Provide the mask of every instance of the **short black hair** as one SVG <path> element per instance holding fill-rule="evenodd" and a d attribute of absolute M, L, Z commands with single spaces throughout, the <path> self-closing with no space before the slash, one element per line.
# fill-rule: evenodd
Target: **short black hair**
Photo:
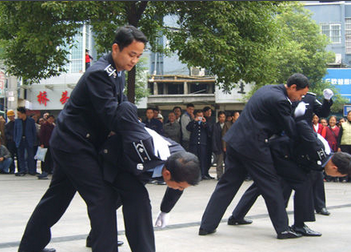
<path fill-rule="evenodd" d="M 194 113 L 195 115 L 199 113 L 203 113 L 203 110 L 196 110 Z"/>
<path fill-rule="evenodd" d="M 178 108 L 181 110 L 179 111 L 182 111 L 181 107 L 177 106 L 173 107 L 172 111 L 173 111 Z"/>
<path fill-rule="evenodd" d="M 197 156 L 189 152 L 184 151 L 180 151 L 171 155 L 167 160 L 165 164 L 165 168 L 170 172 L 171 176 L 171 180 L 178 183 L 182 182 L 186 182 L 190 185 L 197 185 L 201 179 L 201 174 L 199 161 Z"/>
<path fill-rule="evenodd" d="M 287 82 L 287 86 L 289 87 L 294 84 L 296 85 L 296 90 L 305 89 L 303 88 L 309 87 L 309 82 L 308 78 L 304 75 L 300 73 L 295 73 L 288 78 Z"/>
<path fill-rule="evenodd" d="M 26 108 L 24 107 L 19 107 L 18 106 L 17 111 L 23 114 L 26 114 Z"/>
<path fill-rule="evenodd" d="M 190 103 L 188 103 L 187 105 L 187 109 L 189 107 L 194 107 L 194 104 Z"/>
<path fill-rule="evenodd" d="M 218 113 L 218 117 L 223 114 L 226 115 L 224 111 L 219 111 Z"/>
<path fill-rule="evenodd" d="M 119 48 L 120 52 L 121 51 L 126 47 L 130 45 L 133 41 L 137 41 L 146 44 L 148 41 L 144 33 L 135 27 L 131 25 L 126 25 L 126 26 L 118 28 L 115 35 L 115 40 L 114 38 L 113 44 L 118 44 Z"/>
<path fill-rule="evenodd" d="M 55 116 L 51 114 L 47 117 L 47 119 L 52 118 L 56 119 L 55 118 Z"/>
<path fill-rule="evenodd" d="M 351 174 L 351 156 L 349 153 L 343 152 L 336 152 L 332 157 L 331 159 L 334 165 L 337 166 L 338 170 L 341 174 L 344 174 L 350 176 Z"/>
<path fill-rule="evenodd" d="M 203 109 L 203 112 L 205 112 L 212 109 L 210 108 L 212 107 L 207 106 L 206 105 Z"/>

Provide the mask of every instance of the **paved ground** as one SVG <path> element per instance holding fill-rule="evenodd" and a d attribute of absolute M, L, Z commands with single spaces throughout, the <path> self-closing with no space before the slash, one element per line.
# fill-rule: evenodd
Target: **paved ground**
<path fill-rule="evenodd" d="M 260 198 L 247 216 L 255 222 L 251 225 L 245 226 L 227 226 L 226 221 L 235 205 L 244 191 L 252 182 L 245 182 L 227 211 L 216 233 L 209 236 L 198 236 L 199 223 L 203 212 L 216 183 L 215 179 L 210 181 L 202 181 L 198 186 L 187 189 L 178 203 L 171 213 L 170 224 L 166 229 L 155 229 L 157 252 L 218 252 L 236 251 L 245 252 L 279 252 L 283 251 L 294 252 L 314 251 L 323 252 L 337 252 L 351 251 L 351 183 L 340 183 L 330 182 L 326 183 L 327 206 L 332 215 L 328 216 L 316 215 L 317 221 L 308 225 L 313 229 L 321 232 L 324 236 L 317 238 L 303 238 L 288 240 L 278 240 L 268 216 L 263 200 Z M 16 177 L 12 175 L 0 175 L 0 252 L 16 252 L 21 237 L 28 218 L 49 184 L 50 180 L 39 180 L 34 176 Z M 77 194 L 63 218 L 52 228 L 52 240 L 48 247 L 55 247 L 58 252 L 87 252 L 92 250 L 85 248 L 85 238 L 90 229 L 85 204 Z M 155 218 L 159 210 L 159 205 L 166 187 L 161 185 L 147 185 L 152 203 L 153 209 L 153 217 Z M 119 239 L 126 243 L 120 248 L 120 252 L 126 252 L 130 251 L 124 232 L 123 222 L 120 210 L 117 212 L 120 235 Z M 288 209 L 290 218 L 292 221 L 292 206 L 291 201 Z M 214 168 L 210 172 L 214 176 Z"/>

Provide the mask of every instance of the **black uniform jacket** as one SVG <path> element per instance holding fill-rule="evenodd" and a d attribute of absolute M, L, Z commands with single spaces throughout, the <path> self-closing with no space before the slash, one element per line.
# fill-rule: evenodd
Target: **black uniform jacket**
<path fill-rule="evenodd" d="M 316 95 L 316 94 L 310 92 L 306 92 L 308 93 L 300 100 L 306 103 L 306 109 L 305 113 L 302 117 L 302 119 L 305 119 L 312 128 L 312 123 L 313 113 L 314 113 L 319 117 L 328 117 L 330 113 L 330 107 L 331 107 L 333 103 L 332 99 L 329 100 L 329 101 L 325 99 L 323 100 L 323 104 L 317 100 Z M 293 105 L 293 109 L 297 106 L 299 102 L 294 102 Z"/>
<path fill-rule="evenodd" d="M 114 183 L 115 179 L 119 172 L 129 172 L 134 174 L 138 180 L 145 184 L 148 182 L 152 175 L 152 172 L 148 172 L 148 170 L 152 169 L 159 165 L 165 164 L 167 161 L 162 160 L 153 154 L 154 152 L 152 138 L 149 140 L 144 142 L 143 146 L 139 146 L 136 148 L 130 147 L 128 151 L 124 151 L 123 149 L 125 145 L 120 134 L 115 134 L 107 139 L 107 140 L 102 147 L 99 153 L 99 157 L 103 173 L 103 179 L 112 184 Z M 167 189 L 161 204 L 161 211 L 168 212 L 172 209 L 182 194 L 182 191 L 172 189 L 167 187 Z M 184 150 L 182 146 L 174 141 L 165 137 L 162 137 L 170 143 L 169 149 L 171 154 Z M 149 157 L 142 163 L 142 157 L 146 157 L 148 155 Z M 134 146 L 134 144 L 130 144 L 129 146 Z"/>
<path fill-rule="evenodd" d="M 125 76 L 123 72 L 118 76 L 111 53 L 102 57 L 92 66 L 85 72 L 70 95 L 69 99 L 60 113 L 56 121 L 56 126 L 51 136 L 50 146 L 54 148 L 69 152 L 78 152 L 85 150 L 95 153 L 106 139 L 110 131 L 118 132 L 118 124 L 117 120 L 118 114 L 117 108 L 119 103 L 127 99 L 123 94 L 123 90 L 125 86 Z"/>
<path fill-rule="evenodd" d="M 297 181 L 302 181 L 306 179 L 306 174 L 312 170 L 323 170 L 322 166 L 330 157 L 331 153 L 326 152 L 325 146 L 317 136 L 317 133 L 312 130 L 312 129 L 304 119 L 296 123 L 296 127 L 300 137 L 295 141 L 293 141 L 286 136 L 278 137 L 270 141 L 270 147 L 275 166 L 279 175 L 285 179 L 296 182 Z"/>
<path fill-rule="evenodd" d="M 237 121 L 230 128 L 223 138 L 223 140 L 239 153 L 248 158 L 256 161 L 268 163 L 273 163 L 269 147 L 269 138 L 275 134 L 279 134 L 284 130 L 289 137 L 294 138 L 296 137 L 296 133 L 295 122 L 292 116 L 292 109 L 291 102 L 288 98 L 285 86 L 283 85 L 268 85 L 263 87 L 256 91 L 254 95 L 249 100 Z"/>

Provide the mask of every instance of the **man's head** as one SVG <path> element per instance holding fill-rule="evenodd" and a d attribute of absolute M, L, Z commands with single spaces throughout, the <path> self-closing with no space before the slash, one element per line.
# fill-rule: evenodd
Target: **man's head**
<path fill-rule="evenodd" d="M 181 107 L 177 106 L 176 105 L 173 109 L 174 114 L 175 112 L 176 119 L 178 119 L 181 115 L 182 111 Z"/>
<path fill-rule="evenodd" d="M 17 110 L 17 117 L 20 119 L 25 120 L 27 116 L 26 115 L 26 111 L 25 107 L 18 107 Z"/>
<path fill-rule="evenodd" d="M 117 29 L 115 37 L 112 47 L 112 55 L 117 71 L 125 70 L 130 71 L 137 63 L 142 54 L 144 49 L 147 42 L 146 36 L 139 30 L 133 26 L 129 25 Z"/>
<path fill-rule="evenodd" d="M 194 105 L 192 103 L 188 103 L 190 104 L 187 104 L 187 106 L 186 110 L 189 114 L 193 114 L 194 112 Z"/>
<path fill-rule="evenodd" d="M 158 108 L 153 108 L 154 118 L 157 119 L 160 112 Z"/>
<path fill-rule="evenodd" d="M 163 169 L 162 173 L 164 180 L 170 188 L 179 190 L 183 190 L 188 187 L 192 185 L 197 185 L 201 179 L 201 175 L 198 157 L 193 154 L 185 151 L 181 151 L 173 154 L 168 158 Z"/>
<path fill-rule="evenodd" d="M 49 115 L 47 119 L 47 121 L 49 124 L 53 124 L 55 120 L 55 119 L 54 115 Z"/>
<path fill-rule="evenodd" d="M 195 117 L 203 117 L 204 114 L 202 110 L 196 110 L 195 113 Z"/>
<path fill-rule="evenodd" d="M 147 108 L 146 111 L 146 116 L 148 120 L 152 120 L 150 119 L 154 118 L 154 113 L 152 108 Z"/>
<path fill-rule="evenodd" d="M 287 94 L 289 98 L 292 102 L 296 101 L 300 101 L 304 95 L 308 92 L 309 88 L 309 82 L 307 77 L 302 74 L 298 73 L 295 73 L 288 78 L 286 86 Z"/>
<path fill-rule="evenodd" d="M 203 108 L 203 112 L 205 117 L 210 118 L 212 114 L 212 109 L 208 106 L 207 106 Z"/>
<path fill-rule="evenodd" d="M 176 119 L 176 116 L 174 112 L 170 112 L 168 115 L 168 119 L 170 123 L 174 123 Z"/>
<path fill-rule="evenodd" d="M 218 114 L 218 120 L 221 124 L 225 122 L 226 118 L 225 112 L 223 111 L 219 111 Z"/>
<path fill-rule="evenodd" d="M 7 116 L 10 121 L 13 121 L 15 118 L 15 114 L 13 110 L 8 110 L 7 112 Z"/>
<path fill-rule="evenodd" d="M 235 111 L 233 115 L 233 119 L 232 119 L 234 123 L 239 117 L 240 115 L 240 112 L 239 111 Z"/>
<path fill-rule="evenodd" d="M 347 117 L 348 121 L 350 121 L 351 123 L 351 109 L 349 112 L 348 110 Z"/>
<path fill-rule="evenodd" d="M 351 155 L 345 152 L 336 152 L 332 157 L 327 163 L 325 166 L 325 173 L 330 176 L 335 177 L 342 177 L 347 175 L 350 176 L 351 174 Z"/>

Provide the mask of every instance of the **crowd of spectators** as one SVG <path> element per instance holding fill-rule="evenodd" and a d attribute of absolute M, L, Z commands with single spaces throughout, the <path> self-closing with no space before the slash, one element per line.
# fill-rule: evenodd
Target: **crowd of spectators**
<path fill-rule="evenodd" d="M 48 175 L 53 173 L 53 166 L 49 149 L 49 141 L 52 132 L 55 126 L 55 117 L 48 113 L 44 113 L 42 118 L 38 113 L 29 114 L 25 107 L 17 107 L 17 119 L 14 111 L 9 109 L 6 113 L 7 117 L 7 121 L 0 115 L 0 174 L 13 174 L 16 176 L 22 176 L 29 175 L 36 176 L 40 179 L 48 179 Z M 42 148 L 46 148 L 46 153 L 44 161 L 40 161 L 39 168 L 37 164 L 36 155 L 39 147 Z M 41 169 L 41 173 L 37 172 Z"/>
<path fill-rule="evenodd" d="M 146 119 L 143 122 L 145 126 L 150 128 L 162 135 L 182 145 L 186 151 L 193 153 L 198 156 L 200 162 L 202 177 L 203 180 L 216 179 L 210 175 L 209 170 L 215 163 L 216 167 L 217 181 L 221 177 L 224 171 L 224 163 L 226 148 L 226 143 L 221 139 L 226 132 L 238 118 L 241 113 L 237 111 L 231 112 L 218 111 L 217 118 L 211 115 L 213 111 L 211 107 L 205 106 L 204 108 L 195 110 L 194 104 L 188 103 L 184 112 L 180 106 L 175 106 L 167 115 L 163 116 L 158 108 L 147 108 L 145 115 Z"/>
<path fill-rule="evenodd" d="M 346 119 L 342 117 L 338 120 L 338 118 L 334 115 L 332 115 L 328 118 L 320 118 L 316 115 L 313 115 L 313 127 L 314 131 L 318 133 L 326 139 L 330 147 L 333 152 L 343 151 L 351 154 L 351 111 L 349 111 Z M 344 177 L 332 177 L 325 175 L 325 181 L 328 182 L 332 181 L 335 182 L 351 182 L 351 178 L 346 176 Z"/>

